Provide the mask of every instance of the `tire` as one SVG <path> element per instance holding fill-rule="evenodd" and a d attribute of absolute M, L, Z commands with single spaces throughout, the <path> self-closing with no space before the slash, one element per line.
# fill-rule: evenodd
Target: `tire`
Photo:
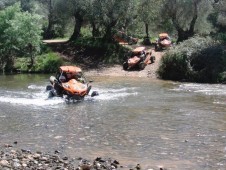
<path fill-rule="evenodd" d="M 145 63 L 144 62 L 140 62 L 139 65 L 139 69 L 142 70 L 145 68 Z"/>
<path fill-rule="evenodd" d="M 158 51 L 158 46 L 159 45 L 155 44 L 155 51 Z"/>
<path fill-rule="evenodd" d="M 51 85 L 47 85 L 46 87 L 46 91 L 49 91 L 53 89 L 53 86 Z"/>
<path fill-rule="evenodd" d="M 96 91 L 93 91 L 91 95 L 91 97 L 98 96 L 100 94 Z"/>
<path fill-rule="evenodd" d="M 123 69 L 126 70 L 128 69 L 128 64 L 129 63 L 125 62 L 123 64 Z"/>
<path fill-rule="evenodd" d="M 152 64 L 153 63 L 155 62 L 155 56 L 151 56 L 150 60 Z"/>
<path fill-rule="evenodd" d="M 131 40 L 129 40 L 128 45 L 133 45 L 133 41 Z"/>
<path fill-rule="evenodd" d="M 50 90 L 49 93 L 48 98 L 51 98 L 56 96 L 55 92 L 53 91 L 55 90 Z"/>

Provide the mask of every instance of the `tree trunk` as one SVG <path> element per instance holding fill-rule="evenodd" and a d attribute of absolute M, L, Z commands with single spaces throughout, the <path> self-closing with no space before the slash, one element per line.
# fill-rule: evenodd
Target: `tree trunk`
<path fill-rule="evenodd" d="M 146 37 L 145 36 L 143 41 L 144 45 L 151 45 L 151 43 L 149 37 L 149 27 L 147 23 L 145 23 L 145 27 Z"/>
<path fill-rule="evenodd" d="M 194 36 L 195 32 L 194 34 L 194 30 L 189 31 L 191 30 L 189 30 L 185 31 L 181 29 L 179 30 L 178 31 L 178 36 L 177 43 L 181 42 L 188 39 L 193 36 Z"/>
<path fill-rule="evenodd" d="M 112 35 L 113 37 L 112 32 L 111 26 L 108 26 L 106 29 L 105 35 L 104 35 L 103 39 L 107 42 L 112 42 Z"/>
<path fill-rule="evenodd" d="M 147 23 L 145 23 L 145 25 L 146 37 L 149 38 L 149 27 Z"/>
<path fill-rule="evenodd" d="M 28 49 L 30 57 L 30 63 L 26 66 L 28 66 L 28 70 L 30 70 L 34 65 L 34 53 L 33 55 L 34 48 L 32 44 L 30 42 L 28 45 Z"/>
<path fill-rule="evenodd" d="M 96 25 L 95 22 L 91 22 L 92 30 L 92 34 L 93 38 L 101 36 L 100 35 L 100 34 L 99 30 Z"/>
<path fill-rule="evenodd" d="M 108 26 L 107 24 L 105 34 L 103 38 L 106 42 L 113 42 L 113 37 L 112 28 L 117 24 L 117 20 L 114 20 L 116 21 L 112 21 Z"/>
<path fill-rule="evenodd" d="M 70 41 L 73 41 L 77 39 L 80 35 L 81 28 L 84 20 L 83 21 L 83 17 L 79 14 L 77 12 L 74 16 L 75 20 L 75 24 L 73 33 L 71 37 L 70 36 Z"/>
<path fill-rule="evenodd" d="M 177 13 L 176 15 L 176 10 L 174 10 L 171 14 L 171 18 L 174 25 L 178 33 L 178 36 L 177 43 L 186 40 L 191 37 L 194 36 L 195 32 L 194 30 L 197 18 L 198 18 L 198 4 L 202 1 L 196 0 L 193 1 L 194 5 L 193 3 L 194 7 L 194 10 L 193 17 L 190 23 L 189 29 L 185 30 L 183 30 L 183 29 L 178 22 L 177 17 L 176 19 Z"/>
<path fill-rule="evenodd" d="M 44 38 L 46 39 L 50 39 L 53 38 L 54 35 L 52 34 L 54 34 L 53 31 L 54 20 L 53 13 L 52 0 L 49 0 L 48 3 L 49 14 L 48 15 L 48 26 L 44 34 Z"/>

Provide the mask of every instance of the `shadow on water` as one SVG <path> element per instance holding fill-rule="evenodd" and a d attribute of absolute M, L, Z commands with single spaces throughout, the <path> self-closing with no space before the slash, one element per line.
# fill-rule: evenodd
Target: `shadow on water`
<path fill-rule="evenodd" d="M 18 75 L 14 76 L 0 76 L 1 81 L 0 88 L 0 137 L 1 139 L 0 144 L 18 142 L 18 147 L 34 150 L 42 150 L 52 152 L 55 150 L 59 150 L 63 153 L 73 157 L 84 157 L 92 159 L 99 156 L 116 158 L 122 162 L 129 164 L 133 162 L 141 163 L 145 168 L 156 167 L 162 165 L 168 168 L 175 169 L 224 169 L 226 165 L 225 157 L 226 151 L 226 137 L 225 133 L 226 127 L 226 86 L 222 85 L 199 84 L 187 83 L 177 83 L 139 78 L 109 77 L 94 77 L 93 90 L 98 91 L 100 95 L 93 98 L 88 96 L 84 101 L 67 104 L 62 98 L 47 99 L 48 94 L 45 92 L 45 88 L 48 83 L 48 75 Z"/>

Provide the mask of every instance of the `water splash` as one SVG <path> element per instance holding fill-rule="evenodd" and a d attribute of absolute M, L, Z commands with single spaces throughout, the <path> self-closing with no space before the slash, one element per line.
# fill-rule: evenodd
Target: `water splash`
<path fill-rule="evenodd" d="M 16 90 L 18 91 L 12 90 L 13 91 L 8 90 L 3 92 L 4 91 L 0 91 L 1 96 L 0 97 L 0 102 L 10 103 L 13 104 L 26 105 L 41 106 L 52 105 L 56 105 L 65 101 L 60 98 L 48 99 L 48 92 L 45 91 L 45 86 L 29 85 L 27 89 L 23 90 Z"/>
<path fill-rule="evenodd" d="M 94 91 L 98 91 L 99 95 L 100 96 L 95 96 L 95 99 L 98 100 L 115 100 L 123 98 L 127 96 L 131 96 L 130 95 L 134 96 L 138 94 L 137 89 L 135 88 L 121 88 L 117 89 L 111 88 L 105 88 L 99 89 L 101 88 L 98 88 L 94 89 Z M 91 91 L 90 95 L 92 93 Z"/>
<path fill-rule="evenodd" d="M 37 98 L 33 99 L 25 98 L 15 98 L 11 96 L 7 97 L 3 96 L 4 97 L 0 97 L 0 102 L 2 102 L 14 104 L 29 105 L 42 106 L 51 105 L 55 105 L 61 103 L 65 102 L 63 100 L 59 98 L 51 99 L 51 100 L 44 98 Z"/>
<path fill-rule="evenodd" d="M 14 104 L 27 105 L 40 106 L 53 105 L 51 106 L 57 105 L 61 103 L 65 103 L 65 99 L 63 98 L 56 97 L 49 99 L 48 98 L 48 92 L 45 91 L 45 86 L 31 85 L 29 85 L 26 90 L 16 91 L 12 91 L 8 90 L 3 92 L 4 91 L 0 91 L 1 96 L 0 98 L 0 102 L 2 102 Z M 92 91 L 98 91 L 99 95 L 92 98 L 89 96 L 86 97 L 85 100 L 116 100 L 123 97 L 131 95 L 137 95 L 136 88 L 121 88 L 117 89 L 111 88 L 95 88 L 90 92 L 91 95 Z"/>

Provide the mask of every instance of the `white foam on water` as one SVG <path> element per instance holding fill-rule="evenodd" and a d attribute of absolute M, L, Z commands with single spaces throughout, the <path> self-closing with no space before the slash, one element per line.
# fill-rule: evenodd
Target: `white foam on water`
<path fill-rule="evenodd" d="M 123 98 L 127 96 L 133 95 L 134 96 L 138 94 L 138 92 L 137 92 L 135 87 L 131 87 L 133 88 L 123 88 L 115 89 L 111 88 L 103 89 L 95 89 L 92 91 L 98 91 L 99 95 L 94 97 L 97 100 L 115 100 Z M 92 92 L 91 90 L 90 95 Z"/>
<path fill-rule="evenodd" d="M 179 91 L 186 91 L 190 92 L 199 93 L 211 96 L 213 95 L 222 96 L 226 96 L 226 85 L 216 84 L 202 84 L 188 83 L 184 83 L 186 84 L 181 84 L 177 87 L 174 89 L 172 90 Z"/>
<path fill-rule="evenodd" d="M 37 89 L 40 90 L 44 90 L 45 88 L 46 87 L 35 85 L 30 85 L 29 84 L 28 89 L 35 89 L 33 90 Z"/>
<path fill-rule="evenodd" d="M 28 90 L 20 91 L 9 91 L 11 90 L 4 91 L 0 97 L 0 102 L 23 105 L 42 106 L 50 105 L 52 106 L 57 105 L 61 103 L 65 103 L 65 99 L 63 98 L 56 97 L 49 99 L 48 98 L 48 92 L 45 92 L 45 86 L 31 85 L 29 85 L 27 89 Z M 137 88 L 134 87 L 130 88 L 118 88 L 120 89 L 114 88 L 93 88 L 90 92 L 92 95 L 92 91 L 96 91 L 100 94 L 98 96 L 92 97 L 92 99 L 93 100 L 114 100 L 121 99 L 126 96 L 133 95 L 137 95 L 136 89 Z M 88 96 L 84 99 L 87 100 L 91 99 L 91 97 L 89 96 Z"/>
<path fill-rule="evenodd" d="M 65 102 L 64 101 L 64 100 L 60 98 L 50 99 L 41 98 L 37 99 L 39 98 L 34 99 L 26 98 L 19 98 L 7 97 L 1 96 L 0 98 L 0 102 L 10 103 L 13 104 L 30 105 L 40 106 L 51 105 L 55 105 L 61 103 Z"/>
<path fill-rule="evenodd" d="M 0 102 L 15 104 L 24 105 L 42 106 L 51 105 L 56 105 L 60 103 L 64 103 L 64 99 L 60 98 L 56 98 L 48 99 L 48 92 L 45 92 L 45 88 L 44 86 L 30 85 L 29 85 L 27 89 L 28 90 L 9 91 L 11 90 L 4 91 L 4 92 L 0 97 Z"/>

